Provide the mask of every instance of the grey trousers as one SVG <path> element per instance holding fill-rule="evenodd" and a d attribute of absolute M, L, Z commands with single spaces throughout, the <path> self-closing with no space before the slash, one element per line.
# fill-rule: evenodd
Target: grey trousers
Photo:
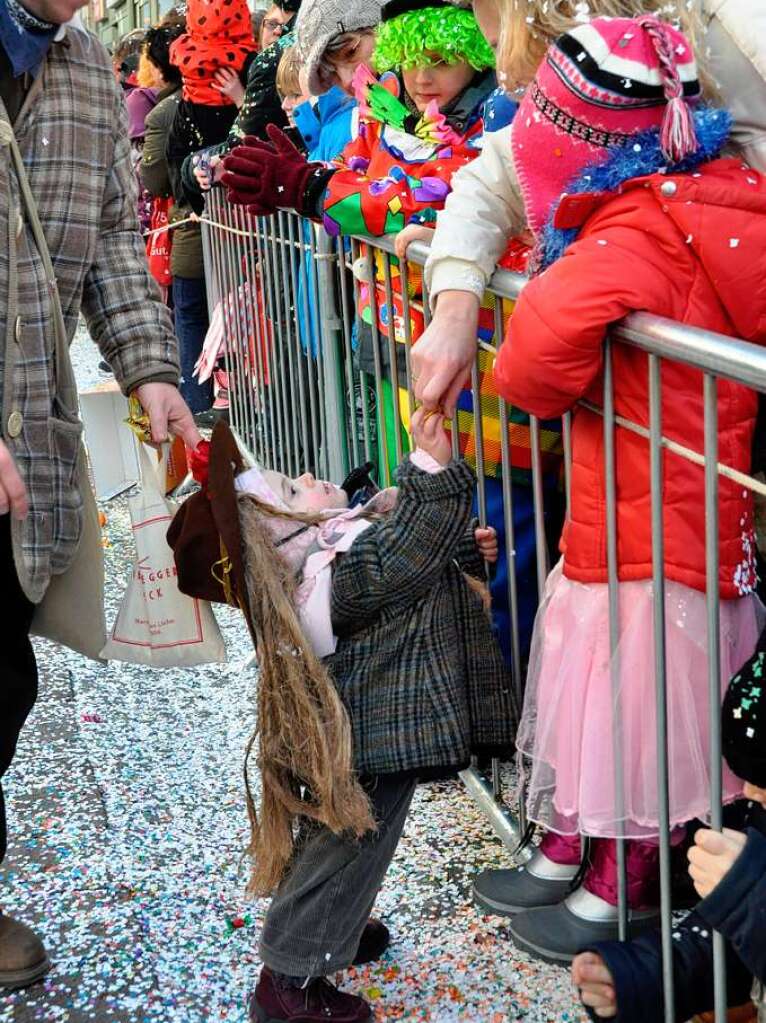
<path fill-rule="evenodd" d="M 273 898 L 265 919 L 260 942 L 260 958 L 269 969 L 294 977 L 323 976 L 348 967 L 356 955 L 361 935 L 401 835 L 417 782 L 413 779 L 379 777 L 365 781 L 365 789 L 369 792 L 379 829 L 355 842 L 334 835 L 324 827 L 308 822 L 303 825 L 290 869 Z"/>

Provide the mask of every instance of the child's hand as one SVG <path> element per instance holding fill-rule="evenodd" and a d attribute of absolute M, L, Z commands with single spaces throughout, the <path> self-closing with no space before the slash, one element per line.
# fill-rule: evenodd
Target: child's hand
<path fill-rule="evenodd" d="M 401 260 L 406 259 L 406 253 L 408 245 L 415 241 L 430 241 L 433 237 L 433 230 L 426 226 L 415 224 L 410 224 L 397 234 L 395 241 L 395 254 Z"/>
<path fill-rule="evenodd" d="M 422 407 L 413 414 L 411 422 L 411 432 L 416 446 L 432 456 L 440 465 L 444 466 L 448 464 L 451 458 L 451 442 L 444 428 L 444 414 L 440 411 L 428 411 Z"/>
<path fill-rule="evenodd" d="M 492 527 L 480 527 L 475 530 L 475 539 L 480 552 L 483 558 L 489 563 L 494 564 L 498 559 L 498 543 L 496 530 Z"/>
<path fill-rule="evenodd" d="M 693 880 L 696 891 L 703 898 L 710 894 L 730 870 L 746 843 L 746 837 L 744 833 L 725 828 L 722 833 L 706 829 L 697 830 L 695 837 L 695 846 L 688 851 L 689 873 Z"/>
<path fill-rule="evenodd" d="M 746 798 L 754 802 L 760 803 L 763 808 L 766 809 L 766 788 L 761 788 L 754 785 L 752 783 L 746 782 L 744 785 L 743 793 Z"/>
<path fill-rule="evenodd" d="M 212 185 L 211 178 L 206 167 L 200 166 L 194 166 L 193 173 L 199 187 L 202 192 L 209 191 Z"/>
<path fill-rule="evenodd" d="M 594 1009 L 596 1016 L 603 1018 L 611 1018 L 617 1015 L 617 1004 L 612 975 L 601 957 L 594 953 L 585 952 L 576 956 L 572 964 L 572 980 L 579 990 L 584 1004 Z"/>
<path fill-rule="evenodd" d="M 193 174 L 202 192 L 210 190 L 221 174 L 222 161 L 219 155 L 212 156 L 209 160 L 204 158 L 205 153 L 197 154 L 193 157 Z"/>
<path fill-rule="evenodd" d="M 228 67 L 218 69 L 213 76 L 212 86 L 215 90 L 228 97 L 238 108 L 242 106 L 245 94 L 245 90 L 241 82 L 238 73 L 232 68 Z"/>

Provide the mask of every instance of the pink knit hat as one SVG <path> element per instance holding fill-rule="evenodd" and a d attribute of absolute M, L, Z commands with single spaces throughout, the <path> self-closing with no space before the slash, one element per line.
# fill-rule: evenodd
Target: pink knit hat
<path fill-rule="evenodd" d="M 632 135 L 659 128 L 662 151 L 670 164 L 678 163 L 698 148 L 688 101 L 699 98 L 700 90 L 692 47 L 681 33 L 650 15 L 633 18 L 598 18 L 577 27 L 552 43 L 519 107 L 512 126 L 512 156 L 524 199 L 529 226 L 539 236 L 566 188 L 585 167 L 605 161 L 613 149 L 631 144 Z"/>

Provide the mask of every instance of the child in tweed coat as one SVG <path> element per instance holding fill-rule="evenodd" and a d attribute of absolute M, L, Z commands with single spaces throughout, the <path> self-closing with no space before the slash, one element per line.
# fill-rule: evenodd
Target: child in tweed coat
<path fill-rule="evenodd" d="M 412 421 L 417 450 L 399 467 L 399 488 L 379 492 L 365 505 L 349 510 L 345 491 L 306 474 L 295 480 L 256 467 L 236 477 L 250 605 L 269 606 L 253 591 L 266 589 L 262 559 L 254 576 L 253 551 L 265 541 L 288 575 L 299 580 L 293 603 L 312 655 L 321 656 L 346 710 L 353 738 L 353 767 L 370 804 L 377 828 L 355 840 L 298 814 L 298 835 L 290 862 L 273 897 L 262 929 L 260 954 L 265 965 L 250 1004 L 251 1019 L 261 1022 L 339 1020 L 349 1023 L 371 1019 L 370 1007 L 360 998 L 334 988 L 324 976 L 378 957 L 388 944 L 388 931 L 369 914 L 400 837 L 416 784 L 466 766 L 473 752 L 503 753 L 514 740 L 515 710 L 509 679 L 476 583 L 485 578 L 486 562 L 497 558 L 497 539 L 492 529 L 478 529 L 471 512 L 475 476 L 464 461 L 454 461 L 441 416 L 416 413 Z M 277 642 L 278 654 L 284 655 L 285 643 Z"/>

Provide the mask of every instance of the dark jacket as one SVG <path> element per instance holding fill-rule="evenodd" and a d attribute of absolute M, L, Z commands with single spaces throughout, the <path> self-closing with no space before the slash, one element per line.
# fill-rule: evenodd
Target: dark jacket
<path fill-rule="evenodd" d="M 186 178 L 182 176 L 182 168 L 185 160 L 197 152 L 225 141 L 237 115 L 237 108 L 233 105 L 217 106 L 195 103 L 182 99 L 179 103 L 168 137 L 166 153 L 172 190 L 175 199 L 190 204 L 197 214 L 204 210 L 204 202 L 198 187 L 189 188 Z"/>
<path fill-rule="evenodd" d="M 429 475 L 406 460 L 399 469 L 399 494 L 395 510 L 365 531 L 337 561 L 332 583 L 332 619 L 339 646 L 327 662 L 352 721 L 356 768 L 363 774 L 414 772 L 422 779 L 466 766 L 473 751 L 506 752 L 514 740 L 517 717 L 511 682 L 489 619 L 477 594 L 468 585 L 462 572 L 484 579 L 485 569 L 473 536 L 472 502 L 475 479 L 465 462 L 453 462 L 439 474 Z"/>
<path fill-rule="evenodd" d="M 713 930 L 718 930 L 726 940 L 726 970 L 729 1005 L 745 1004 L 751 992 L 759 1008 L 759 1023 L 766 1020 L 766 1002 L 763 985 L 766 981 L 766 812 L 757 806 L 751 814 L 745 847 L 726 877 L 673 932 L 675 1019 L 681 1023 L 698 1013 L 712 1009 L 714 1002 L 713 975 Z M 614 1023 L 644 1023 L 663 1020 L 662 949 L 660 934 L 656 931 L 624 944 L 614 942 L 596 943 L 588 949 L 602 956 L 613 976 L 619 1011 Z M 590 1011 L 593 1021 L 599 1018 Z"/>
<path fill-rule="evenodd" d="M 181 86 L 177 85 L 161 99 L 146 119 L 146 131 L 141 169 L 141 175 L 144 186 L 154 197 L 168 197 L 173 195 L 169 167 L 166 154 L 168 139 L 181 98 Z M 188 224 L 173 230 L 171 253 L 171 274 L 182 278 L 199 279 L 204 276 L 203 252 L 199 224 Z M 174 202 L 169 214 L 170 222 L 185 220 L 193 210 L 189 204 L 182 200 Z"/>
<path fill-rule="evenodd" d="M 276 73 L 283 51 L 295 42 L 292 33 L 287 33 L 252 60 L 248 67 L 245 96 L 242 106 L 225 139 L 196 148 L 210 148 L 209 156 L 216 154 L 223 155 L 239 144 L 246 135 L 266 138 L 266 128 L 270 123 L 284 128 L 288 122 L 281 105 L 281 100 L 276 87 Z M 188 194 L 201 193 L 193 173 L 191 159 L 187 157 L 183 163 L 182 182 Z"/>
<path fill-rule="evenodd" d="M 164 198 L 172 195 L 166 155 L 167 140 L 181 96 L 181 84 L 169 87 L 161 92 L 156 105 L 147 115 L 145 123 L 145 139 L 140 173 L 143 186 L 156 198 Z"/>

